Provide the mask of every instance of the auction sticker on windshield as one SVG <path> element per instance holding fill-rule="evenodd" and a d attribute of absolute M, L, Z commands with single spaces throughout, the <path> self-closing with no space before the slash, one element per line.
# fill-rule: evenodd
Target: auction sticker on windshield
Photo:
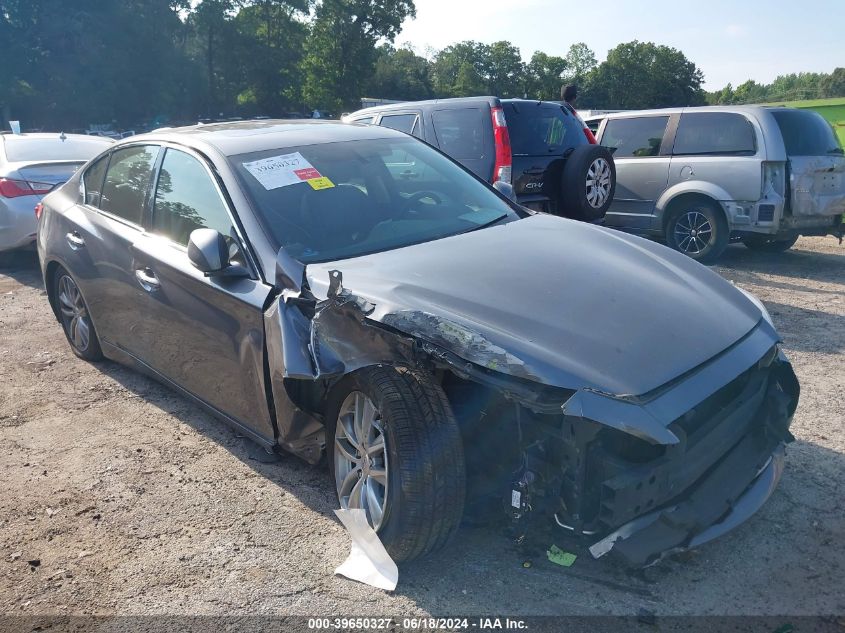
<path fill-rule="evenodd" d="M 334 187 L 333 183 L 325 177 L 298 152 L 281 155 L 242 164 L 249 171 L 265 189 L 270 190 L 301 183 L 306 182 L 315 190 Z"/>

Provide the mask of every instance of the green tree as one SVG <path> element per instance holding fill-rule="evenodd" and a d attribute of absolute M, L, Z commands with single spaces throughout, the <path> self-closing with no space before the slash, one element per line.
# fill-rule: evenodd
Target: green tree
<path fill-rule="evenodd" d="M 400 31 L 402 22 L 407 18 L 416 15 L 413 0 L 321 0 L 315 9 L 314 17 L 306 43 L 302 71 L 304 76 L 303 99 L 312 107 L 338 112 L 344 108 L 353 108 L 359 105 L 358 99 L 362 96 L 361 89 L 372 74 L 376 57 L 376 43 L 381 40 L 392 42 Z"/>
<path fill-rule="evenodd" d="M 822 96 L 826 98 L 835 97 L 841 97 L 845 96 L 845 68 L 841 67 L 837 67 L 833 72 L 822 79 L 821 83 Z"/>
<path fill-rule="evenodd" d="M 482 43 L 471 41 L 464 41 L 446 47 L 435 55 L 431 70 L 434 88 L 437 95 L 443 97 L 475 96 L 488 94 L 486 73 L 489 67 L 489 47 Z"/>
<path fill-rule="evenodd" d="M 308 11 L 307 0 L 259 0 L 237 12 L 233 25 L 236 32 L 235 45 L 232 53 L 237 62 L 233 69 L 238 87 L 237 102 L 242 115 L 277 115 L 294 108 L 301 102 L 302 79 L 299 67 L 302 60 L 302 52 L 307 34 L 307 27 L 303 21 Z"/>
<path fill-rule="evenodd" d="M 521 97 L 525 91 L 526 83 L 526 67 L 522 60 L 519 49 L 506 41 L 498 41 L 486 48 L 485 65 L 482 75 L 486 78 L 487 92 L 492 95 L 500 97 Z"/>
<path fill-rule="evenodd" d="M 635 41 L 619 45 L 608 53 L 607 60 L 594 69 L 587 77 L 584 97 L 578 101 L 584 106 L 612 109 L 637 109 L 702 105 L 706 103 L 705 94 L 701 87 L 703 80 L 703 73 L 677 49 L 648 42 Z"/>
<path fill-rule="evenodd" d="M 560 98 L 560 91 L 562 83 L 562 78 L 569 66 L 563 57 L 549 55 L 540 51 L 536 51 L 527 66 L 526 94 L 529 98 L 541 100 L 556 100 Z"/>
<path fill-rule="evenodd" d="M 401 100 L 421 100 L 431 98 L 434 93 L 431 80 L 428 60 L 416 54 L 411 48 L 407 47 L 397 49 L 388 44 L 384 44 L 377 49 L 378 56 L 375 65 L 373 76 L 366 89 L 367 94 L 374 97 Z"/>
<path fill-rule="evenodd" d="M 571 45 L 564 59 L 566 65 L 565 72 L 563 79 L 566 84 L 579 84 L 584 82 L 590 72 L 596 68 L 597 64 L 597 60 L 593 51 L 584 43 L 582 42 Z"/>
<path fill-rule="evenodd" d="M 767 101 L 768 93 L 766 87 L 752 80 L 750 80 L 738 85 L 734 92 L 733 103 L 739 104 L 762 103 Z"/>

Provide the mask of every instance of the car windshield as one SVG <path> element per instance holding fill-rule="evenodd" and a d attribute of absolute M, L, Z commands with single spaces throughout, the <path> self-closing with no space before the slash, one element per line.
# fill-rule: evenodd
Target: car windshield
<path fill-rule="evenodd" d="M 253 200 L 260 220 L 277 247 L 283 246 L 290 255 L 307 264 L 349 258 L 438 239 L 520 217 L 509 204 L 487 186 L 434 149 L 412 138 L 390 138 L 319 144 L 229 156 L 230 162 Z"/>
<path fill-rule="evenodd" d="M 840 155 L 844 152 L 830 124 L 819 114 L 815 112 L 795 109 L 786 109 L 782 110 L 773 110 L 772 113 L 779 127 L 784 140 L 787 156 L 807 156 Z"/>

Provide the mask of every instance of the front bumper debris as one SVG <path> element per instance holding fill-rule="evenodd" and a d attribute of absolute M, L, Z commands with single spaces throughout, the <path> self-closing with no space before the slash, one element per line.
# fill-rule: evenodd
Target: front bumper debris
<path fill-rule="evenodd" d="M 766 465 L 733 501 L 725 514 L 723 505 L 726 495 L 720 494 L 717 501 L 707 495 L 722 486 L 735 484 L 736 479 L 730 471 L 744 455 L 740 450 L 732 460 L 726 460 L 714 476 L 682 503 L 644 515 L 628 523 L 589 547 L 590 552 L 594 558 L 599 558 L 611 552 L 619 556 L 628 566 L 646 566 L 657 562 L 668 555 L 699 546 L 725 534 L 747 520 L 762 507 L 774 491 L 783 473 L 785 451 L 782 443 Z"/>

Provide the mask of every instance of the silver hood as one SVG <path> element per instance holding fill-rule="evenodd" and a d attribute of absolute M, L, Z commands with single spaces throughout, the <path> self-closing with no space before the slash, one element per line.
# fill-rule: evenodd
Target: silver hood
<path fill-rule="evenodd" d="M 446 349 L 461 358 L 496 371 L 567 389 L 591 388 L 615 395 L 639 395 L 652 391 L 715 357 L 749 333 L 762 318 L 761 310 L 731 284 L 707 268 L 659 244 L 613 230 L 541 214 L 521 220 L 423 244 L 342 261 L 306 266 L 306 278 L 317 299 L 327 299 L 330 271 L 341 271 L 344 291 L 372 303 L 368 318 Z"/>

